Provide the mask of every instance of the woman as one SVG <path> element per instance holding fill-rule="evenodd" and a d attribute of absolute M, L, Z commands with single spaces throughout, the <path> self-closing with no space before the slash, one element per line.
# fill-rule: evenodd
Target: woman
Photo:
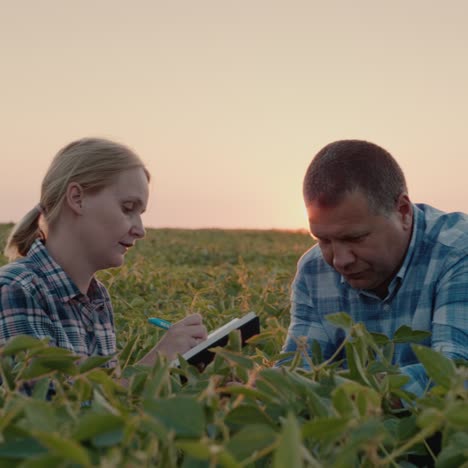
<path fill-rule="evenodd" d="M 112 305 L 106 288 L 94 276 L 98 270 L 120 266 L 123 262 L 125 254 L 145 233 L 141 217 L 148 203 L 150 175 L 138 156 L 127 147 L 105 139 L 87 138 L 73 142 L 62 149 L 54 158 L 42 183 L 40 202 L 14 228 L 7 242 L 5 254 L 12 262 L 0 269 L 0 346 L 15 335 L 26 334 L 41 338 L 49 338 L 52 345 L 65 348 L 82 356 L 99 355 L 106 356 L 116 354 L 116 344 Z M 151 365 L 159 352 L 171 359 L 188 350 L 206 337 L 206 331 L 200 315 L 194 314 L 174 324 L 159 342 L 139 363 Z"/>

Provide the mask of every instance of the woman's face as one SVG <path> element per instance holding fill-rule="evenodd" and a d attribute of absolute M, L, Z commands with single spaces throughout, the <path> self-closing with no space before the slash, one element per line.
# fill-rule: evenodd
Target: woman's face
<path fill-rule="evenodd" d="M 107 268 L 120 266 L 123 262 L 125 253 L 135 244 L 136 240 L 143 238 L 145 233 L 141 217 L 147 206 L 149 194 L 148 181 L 143 168 L 135 168 L 121 172 L 114 183 L 96 193 L 84 193 L 82 203 L 82 215 L 78 226 L 79 232 L 79 239 L 86 261 L 91 269 L 95 271 Z"/>

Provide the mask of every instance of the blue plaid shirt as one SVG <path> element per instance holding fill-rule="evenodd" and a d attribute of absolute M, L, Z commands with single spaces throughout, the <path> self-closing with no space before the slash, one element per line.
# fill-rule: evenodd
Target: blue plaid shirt
<path fill-rule="evenodd" d="M 22 334 L 30 335 L 39 338 L 49 338 L 52 345 L 64 348 L 83 356 L 97 355 L 108 356 L 116 353 L 116 344 L 112 305 L 106 288 L 93 277 L 87 295 L 81 293 L 77 287 L 58 264 L 50 256 L 42 241 L 36 240 L 29 251 L 27 256 L 0 268 L 0 346 L 4 345 L 9 338 Z M 108 365 L 113 366 L 112 360 Z"/>
<path fill-rule="evenodd" d="M 329 324 L 325 318 L 328 313 L 346 312 L 357 322 L 363 323 L 369 331 L 384 334 L 390 338 L 398 328 L 405 325 L 418 330 L 430 331 L 433 335 L 421 343 L 440 351 L 449 358 L 468 359 L 468 215 L 460 213 L 444 213 L 426 205 L 418 204 L 414 207 L 414 220 L 411 241 L 402 266 L 389 285 L 387 296 L 383 299 L 369 291 L 354 289 L 347 284 L 341 275 L 325 262 L 318 244 L 306 252 L 299 261 L 296 275 L 292 285 L 291 321 L 283 352 L 296 351 L 296 337 L 307 337 L 309 351 L 313 341 L 319 342 L 324 359 L 330 358 L 344 338 L 344 331 Z M 394 361 L 411 380 L 405 388 L 409 391 L 421 396 L 428 383 L 428 379 L 423 368 L 412 351 L 409 344 L 396 344 Z M 308 366 L 304 359 L 304 368 Z"/>

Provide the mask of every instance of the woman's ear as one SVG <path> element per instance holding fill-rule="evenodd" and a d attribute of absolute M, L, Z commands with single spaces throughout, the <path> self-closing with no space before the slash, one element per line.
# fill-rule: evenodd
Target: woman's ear
<path fill-rule="evenodd" d="M 68 206 L 75 214 L 80 215 L 82 214 L 83 198 L 84 193 L 83 189 L 80 184 L 76 183 L 77 182 L 73 182 L 68 185 L 66 193 L 66 202 Z"/>

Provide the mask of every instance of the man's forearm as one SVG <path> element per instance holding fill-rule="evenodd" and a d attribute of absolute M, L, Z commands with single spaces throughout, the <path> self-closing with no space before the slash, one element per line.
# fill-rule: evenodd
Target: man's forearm
<path fill-rule="evenodd" d="M 409 377 L 410 381 L 404 385 L 403 389 L 414 394 L 418 397 L 422 397 L 428 386 L 430 381 L 422 364 L 418 363 L 400 367 L 401 372 Z"/>

